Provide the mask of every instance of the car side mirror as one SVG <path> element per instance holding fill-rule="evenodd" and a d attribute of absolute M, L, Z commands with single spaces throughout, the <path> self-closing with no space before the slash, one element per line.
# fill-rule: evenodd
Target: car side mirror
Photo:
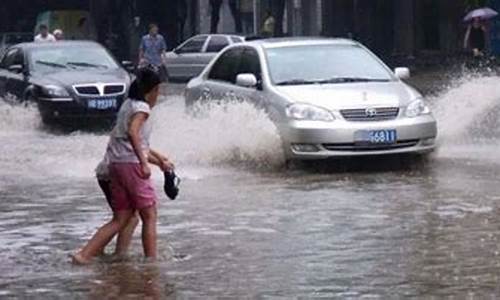
<path fill-rule="evenodd" d="M 175 50 L 174 48 L 172 52 L 178 55 L 181 54 L 181 49 L 179 48 L 175 48 Z"/>
<path fill-rule="evenodd" d="M 244 73 L 242 74 L 238 74 L 236 78 L 236 85 L 243 87 L 252 88 L 257 87 L 258 82 L 256 76 L 253 74 L 248 73 Z"/>
<path fill-rule="evenodd" d="M 126 70 L 131 73 L 135 71 L 135 67 L 133 63 L 134 62 L 128 61 L 122 61 L 122 65 L 125 69 Z"/>
<path fill-rule="evenodd" d="M 404 67 L 397 67 L 399 68 L 395 68 L 394 72 L 397 78 L 404 80 L 405 79 L 409 79 L 411 77 L 409 68 Z"/>
<path fill-rule="evenodd" d="M 11 72 L 18 74 L 23 72 L 24 68 L 22 65 L 14 64 L 16 65 L 12 65 L 8 67 L 8 70 Z"/>

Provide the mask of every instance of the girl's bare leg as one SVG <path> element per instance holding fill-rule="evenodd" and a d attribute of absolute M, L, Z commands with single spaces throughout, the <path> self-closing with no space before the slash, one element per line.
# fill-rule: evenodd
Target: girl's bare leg
<path fill-rule="evenodd" d="M 157 255 L 157 234 L 156 230 L 157 214 L 156 206 L 151 206 L 153 207 L 146 208 L 139 211 L 143 225 L 142 232 L 142 241 L 143 245 L 144 253 L 147 258 L 156 259 Z"/>
<path fill-rule="evenodd" d="M 112 239 L 121 229 L 125 227 L 133 213 L 133 211 L 120 211 L 114 213 L 113 219 L 109 222 L 101 227 L 88 242 L 78 253 L 73 255 L 73 262 L 79 264 L 86 264 L 102 250 Z"/>
<path fill-rule="evenodd" d="M 119 231 L 116 245 L 115 254 L 116 255 L 125 255 L 127 252 L 131 243 L 134 232 L 139 222 L 139 218 L 136 212 L 130 218 L 127 224 L 123 229 Z"/>

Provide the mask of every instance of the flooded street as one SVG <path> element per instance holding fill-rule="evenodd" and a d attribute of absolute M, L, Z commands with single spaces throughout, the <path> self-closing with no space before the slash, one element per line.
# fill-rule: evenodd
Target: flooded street
<path fill-rule="evenodd" d="M 430 100 L 439 123 L 440 149 L 427 159 L 412 159 L 405 157 L 367 158 L 285 167 L 280 140 L 272 124 L 263 113 L 246 104 L 216 108 L 199 120 L 185 115 L 181 85 L 175 85 L 154 112 L 153 146 L 172 155 L 182 179 L 181 195 L 177 201 L 167 200 L 161 189 L 162 178 L 157 169 L 154 177 L 159 198 L 159 261 L 154 264 L 143 262 L 139 230 L 135 236 L 130 257 L 120 260 L 106 255 L 88 268 L 71 265 L 68 255 L 83 244 L 100 224 L 109 217 L 110 212 L 93 176 L 93 170 L 105 152 L 107 134 L 80 132 L 66 134 L 41 127 L 36 109 L 0 104 L 0 298 L 87 299 L 234 299 L 243 298 L 276 299 L 304 298 L 381 299 L 409 297 L 422 298 L 491 298 L 499 295 L 500 257 L 500 132 L 498 124 L 500 92 L 499 77 L 463 78 L 451 82 Z"/>

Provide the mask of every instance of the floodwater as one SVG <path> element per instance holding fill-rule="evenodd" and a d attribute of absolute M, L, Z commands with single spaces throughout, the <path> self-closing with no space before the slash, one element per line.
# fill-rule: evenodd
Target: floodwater
<path fill-rule="evenodd" d="M 181 198 L 171 202 L 160 192 L 158 231 L 160 259 L 155 264 L 143 261 L 138 231 L 129 257 L 120 259 L 107 256 L 86 267 L 72 266 L 67 256 L 83 244 L 110 213 L 93 177 L 93 169 L 103 154 L 107 140 L 106 134 L 82 132 L 66 133 L 41 127 L 36 109 L 0 104 L 0 298 L 81 299 L 254 299 L 329 298 L 352 299 L 425 298 L 473 299 L 500 297 L 500 217 L 500 163 L 498 119 L 500 94 L 499 77 L 464 77 L 452 82 L 430 100 L 440 124 L 440 149 L 427 160 L 414 160 L 402 157 L 360 159 L 285 168 L 277 132 L 264 114 L 245 104 L 216 108 L 199 120 L 185 116 L 178 85 L 155 110 L 152 146 L 171 155 L 183 180 Z M 157 171 L 154 178 L 159 192 L 163 180 Z"/>

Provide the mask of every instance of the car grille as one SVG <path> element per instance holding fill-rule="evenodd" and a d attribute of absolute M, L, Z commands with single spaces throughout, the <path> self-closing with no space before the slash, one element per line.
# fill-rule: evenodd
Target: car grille
<path fill-rule="evenodd" d="M 109 86 L 105 86 L 104 90 L 104 94 L 106 95 L 113 94 L 119 94 L 124 92 L 125 88 L 125 86 L 123 85 L 107 85 Z"/>
<path fill-rule="evenodd" d="M 340 112 L 344 119 L 348 121 L 366 122 L 371 121 L 383 121 L 396 119 L 399 114 L 399 107 L 383 107 L 385 108 L 359 109 L 349 109 L 341 110 Z"/>
<path fill-rule="evenodd" d="M 75 85 L 74 88 L 75 92 L 80 96 L 99 96 L 120 95 L 125 93 L 126 88 L 125 84 L 110 84 L 106 85 L 100 84 L 89 84 L 87 85 Z"/>
<path fill-rule="evenodd" d="M 80 86 L 75 88 L 78 94 L 83 95 L 100 95 L 100 93 L 97 87 L 93 86 Z"/>
<path fill-rule="evenodd" d="M 419 142 L 419 140 L 401 140 L 394 144 L 378 144 L 372 145 L 351 143 L 333 144 L 323 144 L 324 148 L 329 151 L 352 151 L 356 152 L 369 151 L 378 151 L 399 149 L 403 148 L 407 148 L 416 146 Z"/>

